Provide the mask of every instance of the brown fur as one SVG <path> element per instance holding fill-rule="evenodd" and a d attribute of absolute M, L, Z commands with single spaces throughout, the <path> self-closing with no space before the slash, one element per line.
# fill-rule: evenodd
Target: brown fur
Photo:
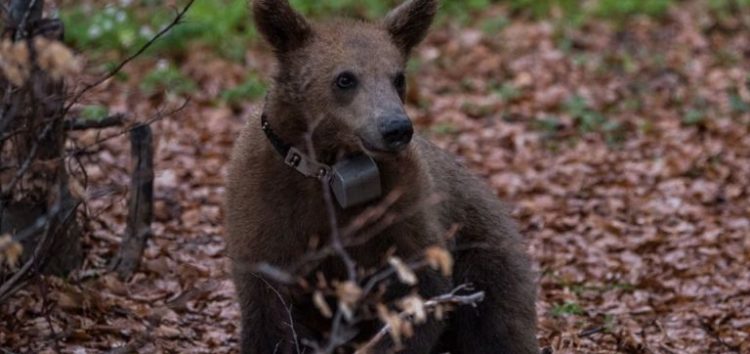
<path fill-rule="evenodd" d="M 424 36 L 437 8 L 437 0 L 412 0 L 394 10 L 382 23 L 339 20 L 323 24 L 310 24 L 293 10 L 285 0 L 255 0 L 252 8 L 260 31 L 275 49 L 279 62 L 279 70 L 267 99 L 265 111 L 272 127 L 284 140 L 303 150 L 305 146 L 304 134 L 315 124 L 313 141 L 319 161 L 330 164 L 349 154 L 366 151 L 377 159 L 385 193 L 398 189 L 406 192 L 393 209 L 408 212 L 435 193 L 446 199 L 438 207 L 426 208 L 390 227 L 363 247 L 349 249 L 359 266 L 366 268 L 384 265 L 391 248 L 404 259 L 415 258 L 431 245 L 445 245 L 441 237 L 454 224 L 462 226 L 455 240 L 455 269 L 453 279 L 446 279 L 431 271 L 420 272 L 419 292 L 426 297 L 447 293 L 455 285 L 469 282 L 487 293 L 487 298 L 476 308 L 461 308 L 451 315 L 448 323 L 433 321 L 417 328 L 416 335 L 406 343 L 406 353 L 537 353 L 538 349 L 535 337 L 535 287 L 528 257 L 524 254 L 518 234 L 491 191 L 468 173 L 449 156 L 419 136 L 405 149 L 396 153 L 372 152 L 363 148 L 363 142 L 378 147 L 377 121 L 388 112 L 403 113 L 403 93 L 393 87 L 393 77 L 403 70 L 409 52 Z M 269 287 L 252 272 L 252 265 L 265 262 L 281 267 L 291 266 L 307 252 L 311 237 L 330 235 L 320 182 L 305 177 L 287 167 L 261 131 L 259 117 L 249 122 L 237 141 L 230 168 L 227 190 L 228 251 L 234 263 L 234 276 L 242 311 L 242 353 L 294 353 L 285 308 Z M 307 299 L 282 291 L 287 303 L 293 305 L 295 328 L 301 337 L 319 339 L 331 321 L 321 317 Z M 356 73 L 361 83 L 355 92 L 339 92 L 331 84 L 342 69 Z M 330 279 L 343 279 L 345 274 L 339 262 L 326 262 L 318 269 Z M 368 206 L 336 211 L 340 223 L 344 226 Z"/>

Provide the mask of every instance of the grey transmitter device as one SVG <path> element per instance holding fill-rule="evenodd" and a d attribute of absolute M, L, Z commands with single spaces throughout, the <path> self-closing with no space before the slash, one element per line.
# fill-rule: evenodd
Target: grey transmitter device
<path fill-rule="evenodd" d="M 363 154 L 339 162 L 332 167 L 331 180 L 330 182 L 333 193 L 340 206 L 345 209 L 371 201 L 380 197 L 382 193 L 379 168 L 372 157 Z"/>

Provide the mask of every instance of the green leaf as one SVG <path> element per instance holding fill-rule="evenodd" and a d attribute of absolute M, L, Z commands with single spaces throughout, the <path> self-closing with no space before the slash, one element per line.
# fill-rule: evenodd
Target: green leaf
<path fill-rule="evenodd" d="M 551 311 L 552 316 L 556 317 L 560 317 L 579 316 L 585 313 L 584 309 L 578 304 L 573 302 L 566 302 L 563 304 L 558 304 L 553 307 Z"/>
<path fill-rule="evenodd" d="M 84 120 L 92 120 L 97 121 L 101 120 L 105 118 L 109 115 L 109 109 L 107 106 L 99 105 L 91 105 L 83 107 L 80 113 L 79 117 Z"/>
<path fill-rule="evenodd" d="M 695 109 L 691 109 L 684 115 L 682 120 L 684 124 L 690 126 L 694 125 L 698 125 L 704 122 L 706 118 L 705 112 Z"/>

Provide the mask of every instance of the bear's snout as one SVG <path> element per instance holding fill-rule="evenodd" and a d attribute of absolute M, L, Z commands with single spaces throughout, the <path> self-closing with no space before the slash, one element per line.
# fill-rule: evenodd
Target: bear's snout
<path fill-rule="evenodd" d="M 383 140 L 386 149 L 392 152 L 397 152 L 402 150 L 410 143 L 414 133 L 413 125 L 408 117 L 404 114 L 397 114 L 381 119 L 381 123 L 379 126 L 379 130 Z"/>

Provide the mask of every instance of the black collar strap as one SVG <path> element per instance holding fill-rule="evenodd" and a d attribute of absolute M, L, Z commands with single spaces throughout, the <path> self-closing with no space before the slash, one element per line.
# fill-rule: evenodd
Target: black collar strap
<path fill-rule="evenodd" d="M 331 172 L 331 167 L 320 163 L 300 151 L 291 145 L 283 141 L 272 129 L 265 113 L 261 115 L 262 129 L 271 144 L 274 148 L 284 159 L 285 164 L 291 167 L 306 177 L 315 178 L 321 180 L 326 178 L 330 178 Z"/>

